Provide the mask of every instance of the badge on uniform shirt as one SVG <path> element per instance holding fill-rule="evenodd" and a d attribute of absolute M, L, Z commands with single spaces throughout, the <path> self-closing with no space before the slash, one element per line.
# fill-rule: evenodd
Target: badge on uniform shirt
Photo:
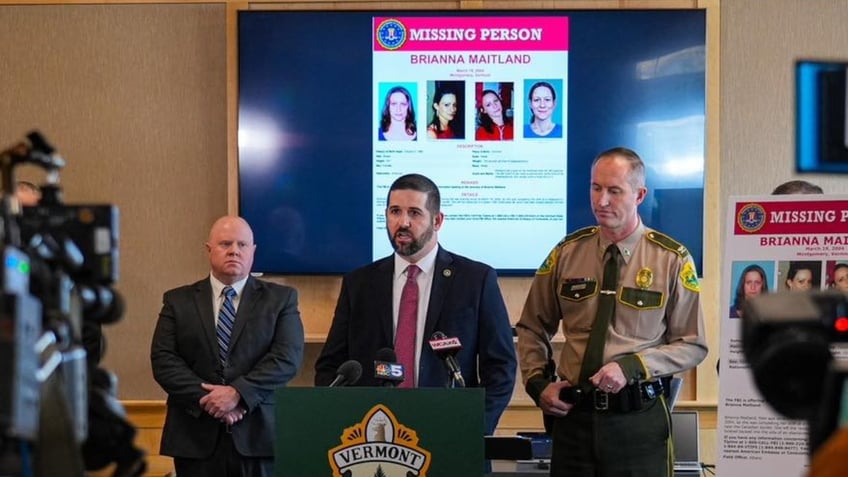
<path fill-rule="evenodd" d="M 695 268 L 693 262 L 686 262 L 683 267 L 679 275 L 683 286 L 688 289 L 699 294 L 700 290 L 700 286 Z"/>
<path fill-rule="evenodd" d="M 646 289 L 650 287 L 653 282 L 653 272 L 648 268 L 646 267 L 639 270 L 636 276 L 636 285 L 642 289 Z"/>

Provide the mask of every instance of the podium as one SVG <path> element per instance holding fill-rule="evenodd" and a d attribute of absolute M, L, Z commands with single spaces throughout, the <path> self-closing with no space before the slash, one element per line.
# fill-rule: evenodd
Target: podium
<path fill-rule="evenodd" d="M 317 477 L 322 476 L 345 477 L 429 477 L 482 476 L 484 471 L 484 390 L 480 388 L 457 389 L 427 388 L 404 389 L 356 387 L 320 388 L 295 388 L 280 388 L 275 394 L 276 408 L 275 477 Z"/>

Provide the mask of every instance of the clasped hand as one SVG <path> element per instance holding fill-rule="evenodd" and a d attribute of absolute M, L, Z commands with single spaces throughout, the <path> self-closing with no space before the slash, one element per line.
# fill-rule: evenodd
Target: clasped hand
<path fill-rule="evenodd" d="M 598 372 L 589 378 L 590 382 L 596 387 L 601 390 L 610 393 L 619 393 L 627 384 L 627 380 L 620 365 L 616 362 L 609 362 L 601 367 Z"/>
<path fill-rule="evenodd" d="M 201 386 L 208 393 L 200 399 L 199 404 L 205 411 L 213 417 L 228 425 L 232 425 L 243 419 L 247 411 L 242 408 L 238 405 L 240 401 L 240 395 L 236 389 L 231 386 L 225 385 L 217 385 L 202 383 Z"/>
<path fill-rule="evenodd" d="M 556 416 L 565 416 L 574 405 L 560 400 L 560 392 L 564 388 L 573 386 L 570 382 L 564 380 L 548 384 L 539 397 L 539 405 L 544 413 Z M 626 378 L 620 365 L 615 362 L 610 362 L 601 367 L 599 371 L 588 379 L 596 387 L 608 393 L 617 393 L 623 389 L 627 384 Z"/>
<path fill-rule="evenodd" d="M 547 385 L 539 397 L 539 406 L 544 413 L 556 416 L 565 416 L 573 406 L 573 404 L 565 402 L 560 399 L 560 392 L 563 388 L 573 386 L 570 382 L 563 380 Z"/>

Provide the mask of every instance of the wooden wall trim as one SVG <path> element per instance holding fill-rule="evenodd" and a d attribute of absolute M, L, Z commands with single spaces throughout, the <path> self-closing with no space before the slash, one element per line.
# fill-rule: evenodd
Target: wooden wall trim
<path fill-rule="evenodd" d="M 720 132 L 720 44 L 721 31 L 720 26 L 720 0 L 703 0 L 698 4 L 706 10 L 706 63 L 706 94 L 704 196 L 704 237 L 703 244 L 720 244 L 724 216 L 721 209 Z M 707 339 L 711 352 L 698 369 L 706 372 L 697 372 L 697 392 L 695 399 L 702 401 L 718 400 L 718 374 L 714 372 L 720 347 L 719 335 L 720 313 L 724 310 L 717 305 L 720 301 L 722 250 L 718 245 L 704 247 L 703 265 L 702 300 Z"/>
<path fill-rule="evenodd" d="M 527 9 L 602 9 L 691 9 L 702 8 L 703 0 L 539 0 L 523 0 L 519 5 L 513 0 L 432 0 L 428 1 L 418 0 L 372 1 L 344 0 L 283 1 L 279 0 L 255 0 L 250 2 L 251 7 L 264 4 L 279 9 L 321 9 L 332 10 L 355 9 L 413 9 L 504 10 Z"/>
<path fill-rule="evenodd" d="M 76 5 L 163 4 L 230 4 L 239 9 L 256 8 L 337 10 L 352 9 L 400 9 L 409 10 L 420 9 L 493 10 L 526 9 L 600 9 L 687 9 L 704 8 L 720 0 L 525 0 L 518 6 L 514 0 L 410 0 L 388 1 L 330 0 L 295 1 L 267 0 L 255 0 L 249 3 L 242 0 L 0 0 L 0 5 Z"/>
<path fill-rule="evenodd" d="M 227 205 L 228 213 L 232 215 L 238 215 L 238 180 L 239 176 L 238 163 L 238 145 L 237 141 L 238 133 L 238 11 L 248 9 L 248 4 L 243 2 L 227 2 L 226 17 L 226 31 L 227 93 L 227 156 L 228 160 L 227 167 L 228 172 L 227 185 Z"/>
<path fill-rule="evenodd" d="M 431 10 L 445 8 L 454 8 L 460 10 L 486 9 L 491 10 L 540 9 L 608 10 L 617 9 L 663 9 L 704 8 L 718 0 L 523 0 L 519 5 L 513 0 L 397 0 L 393 1 L 379 0 L 366 1 L 360 0 L 313 0 L 309 1 L 253 0 L 249 5 L 268 4 L 277 8 L 338 10 L 345 9 L 424 9 Z M 102 5 L 133 4 L 204 4 L 223 3 L 238 5 L 242 8 L 245 4 L 244 0 L 0 0 L 0 5 Z"/>
<path fill-rule="evenodd" d="M 501 419 L 496 432 L 500 434 L 514 434 L 514 431 L 532 431 L 541 429 L 541 411 L 531 403 L 522 402 L 509 405 Z M 129 422 L 139 429 L 161 429 L 164 423 L 166 409 L 164 400 L 133 400 L 129 401 L 122 401 Z M 716 429 L 717 419 L 717 403 L 704 403 L 693 401 L 682 401 L 676 404 L 676 409 L 697 410 L 701 415 L 701 428 L 706 429 Z"/>

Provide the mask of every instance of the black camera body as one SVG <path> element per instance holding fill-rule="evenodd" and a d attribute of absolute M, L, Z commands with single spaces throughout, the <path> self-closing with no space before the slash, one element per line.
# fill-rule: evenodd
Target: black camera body
<path fill-rule="evenodd" d="M 92 284 L 110 285 L 116 283 L 119 275 L 118 230 L 118 209 L 114 205 L 92 204 L 75 205 L 57 204 L 40 204 L 32 207 L 23 207 L 19 222 L 22 243 L 30 243 L 34 237 L 39 235 L 52 237 L 62 242 L 69 241 L 77 247 L 80 254 L 81 262 L 73 274 L 76 281 Z"/>
<path fill-rule="evenodd" d="M 806 292 L 785 292 L 761 295 L 746 301 L 743 307 L 742 334 L 743 351 L 758 389 L 767 403 L 780 413 L 789 418 L 806 420 L 810 425 L 810 453 L 835 429 L 836 408 L 841 404 L 841 383 L 839 387 L 840 396 L 827 396 L 836 391 L 836 386 L 846 375 L 843 366 L 835 361 L 832 350 L 835 344 L 848 342 L 848 294 L 834 290 Z"/>
<path fill-rule="evenodd" d="M 123 297 L 111 287 L 118 280 L 118 209 L 112 205 L 67 205 L 62 202 L 58 171 L 65 163 L 40 134 L 34 131 L 27 136 L 27 141 L 0 152 L 0 177 L 3 187 L 0 203 L 0 255 L 4 266 L 0 281 L 0 452 L 0 475 L 20 475 L 82 477 L 84 470 L 97 470 L 115 462 L 115 477 L 141 476 L 146 469 L 144 452 L 134 446 L 135 429 L 129 424 L 118 400 L 114 375 L 99 366 L 104 343 L 100 325 L 118 322 L 123 317 Z M 37 205 L 21 208 L 15 193 L 14 167 L 24 163 L 35 164 L 47 170 L 47 183 L 41 187 L 42 196 Z"/>
<path fill-rule="evenodd" d="M 38 276 L 40 283 L 49 282 L 50 276 L 55 273 L 57 267 L 66 271 L 78 290 L 82 302 L 84 318 L 82 324 L 85 329 L 85 322 L 104 324 L 114 323 L 121 319 L 124 309 L 122 298 L 110 287 L 118 281 L 119 269 L 119 213 L 116 206 L 105 204 L 86 204 L 70 205 L 42 200 L 37 206 L 23 207 L 19 220 L 21 241 L 27 244 L 29 252 L 42 259 L 42 263 L 53 263 L 52 269 L 33 267 L 33 275 Z M 100 350 L 88 345 L 89 359 L 99 362 Z"/>

